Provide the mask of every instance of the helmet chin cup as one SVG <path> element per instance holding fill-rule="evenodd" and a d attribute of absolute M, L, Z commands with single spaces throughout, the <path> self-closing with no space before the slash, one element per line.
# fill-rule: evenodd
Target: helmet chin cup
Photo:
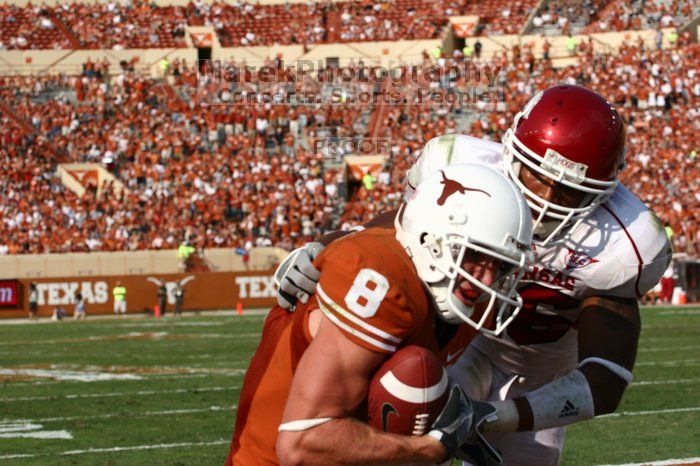
<path fill-rule="evenodd" d="M 448 295 L 449 281 L 447 278 L 438 283 L 430 284 L 428 287 L 435 301 L 439 317 L 444 321 L 450 324 L 459 324 L 464 323 L 464 316 L 469 319 L 475 310 L 471 307 L 467 306 L 453 296 Z M 454 312 L 456 308 L 459 312 Z"/>
<path fill-rule="evenodd" d="M 441 237 L 427 241 L 422 245 L 434 259 L 432 267 L 444 277 L 437 282 L 428 285 L 440 312 L 440 317 L 448 323 L 465 323 L 483 333 L 498 336 L 519 312 L 523 301 L 517 293 L 517 286 L 523 274 L 521 270 L 511 276 L 504 279 L 498 288 L 485 284 L 464 269 L 461 265 L 468 249 L 489 255 L 517 266 L 529 262 L 529 251 L 523 253 L 519 259 L 508 258 L 488 250 L 476 244 L 472 244 L 466 239 Z M 468 306 L 454 295 L 460 278 L 466 280 L 474 288 L 481 292 L 477 302 L 485 296 L 489 302 L 478 317 L 474 315 L 474 307 Z M 494 328 L 486 328 L 490 317 L 494 320 Z M 459 252 L 453 254 L 457 246 Z M 443 260 L 437 261 L 438 256 Z"/>

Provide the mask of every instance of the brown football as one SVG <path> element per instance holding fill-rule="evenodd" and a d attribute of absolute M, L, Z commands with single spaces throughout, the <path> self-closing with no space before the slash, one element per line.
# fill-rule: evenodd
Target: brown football
<path fill-rule="evenodd" d="M 380 367 L 370 383 L 368 399 L 368 423 L 383 431 L 404 435 L 421 435 L 426 434 L 447 401 L 449 384 L 447 373 L 437 357 L 431 352 L 424 348 L 416 346 L 408 346 L 398 351 Z"/>

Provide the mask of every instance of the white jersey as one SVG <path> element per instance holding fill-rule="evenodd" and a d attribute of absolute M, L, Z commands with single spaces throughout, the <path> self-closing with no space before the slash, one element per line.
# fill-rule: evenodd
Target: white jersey
<path fill-rule="evenodd" d="M 551 380 L 553 375 L 561 375 L 572 369 L 578 362 L 577 333 L 573 326 L 577 319 L 581 300 L 591 296 L 612 296 L 626 298 L 640 298 L 659 281 L 671 258 L 671 247 L 664 229 L 658 217 L 624 186 L 618 185 L 611 197 L 584 220 L 568 230 L 560 240 L 543 246 L 535 244 L 536 264 L 531 272 L 525 275 L 519 291 L 525 303 L 520 313 L 500 337 L 477 336 L 472 345 L 488 356 L 491 362 L 505 372 Z M 466 136 L 456 135 L 431 140 L 409 172 L 414 172 L 413 179 L 407 181 L 418 182 L 430 173 L 449 163 L 483 163 L 503 167 L 503 145 Z"/>

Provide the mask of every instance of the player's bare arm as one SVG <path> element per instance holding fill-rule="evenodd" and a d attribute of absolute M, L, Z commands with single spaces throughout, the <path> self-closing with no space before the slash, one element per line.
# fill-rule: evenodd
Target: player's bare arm
<path fill-rule="evenodd" d="M 592 297 L 583 301 L 581 314 L 578 321 L 579 342 L 579 359 L 582 364 L 579 370 L 585 375 L 594 399 L 595 416 L 614 412 L 630 379 L 632 370 L 635 362 L 641 325 L 638 305 L 636 299 L 628 299 L 609 297 Z"/>
<path fill-rule="evenodd" d="M 445 458 L 446 452 L 442 444 L 429 436 L 400 436 L 382 432 L 351 417 L 358 409 L 366 396 L 371 372 L 386 358 L 385 354 L 366 349 L 348 340 L 336 326 L 324 315 L 320 320 L 318 331 L 311 344 L 300 361 L 293 382 L 283 418 L 283 426 L 294 428 L 304 421 L 309 425 L 330 418 L 329 420 L 313 427 L 302 430 L 280 432 L 277 447 L 282 464 L 378 464 L 416 462 L 435 463 Z"/>

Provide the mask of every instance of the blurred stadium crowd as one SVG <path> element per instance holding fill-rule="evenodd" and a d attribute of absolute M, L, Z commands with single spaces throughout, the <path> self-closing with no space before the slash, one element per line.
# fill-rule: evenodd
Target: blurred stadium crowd
<path fill-rule="evenodd" d="M 143 0 L 130 0 L 125 2 L 63 3 L 53 6 L 0 4 L 0 49 L 106 49 L 186 47 L 185 26 L 209 25 L 215 28 L 222 46 L 331 43 L 370 40 L 429 39 L 437 37 L 446 25 L 450 16 L 476 15 L 480 18 L 476 33 L 482 35 L 532 32 L 552 34 L 639 29 L 645 28 L 677 26 L 700 10 L 700 5 L 692 0 L 669 1 L 619 0 L 551 0 L 543 2 L 537 11 L 533 11 L 540 4 L 535 0 L 450 0 L 446 2 L 433 2 L 426 0 L 369 0 L 338 2 L 316 2 L 261 5 L 252 1 L 238 1 L 231 3 L 190 2 L 187 6 L 158 6 Z M 532 22 L 526 22 L 532 13 Z"/>
<path fill-rule="evenodd" d="M 658 213 L 672 237 L 676 252 L 700 253 L 700 199 L 697 154 L 700 131 L 700 46 L 682 37 L 675 48 L 659 49 L 629 42 L 613 53 L 594 54 L 592 47 L 581 44 L 575 64 L 559 69 L 524 45 L 494 56 L 488 64 L 502 66 L 497 102 L 464 108 L 453 105 L 386 105 L 380 110 L 366 106 L 265 104 L 204 107 L 197 105 L 198 74 L 192 66 L 176 61 L 169 65 L 167 79 L 145 77 L 124 61 L 116 74 L 106 62 L 87 62 L 81 76 L 0 77 L 0 254 L 175 248 L 185 238 L 193 238 L 198 248 L 272 246 L 292 249 L 332 229 L 346 228 L 400 203 L 405 171 L 427 140 L 439 134 L 461 132 L 498 141 L 531 95 L 557 81 L 587 85 L 613 101 L 628 122 L 627 167 L 621 179 Z M 432 3 L 421 0 L 398 0 L 394 2 L 366 2 L 264 6 L 245 3 L 233 5 L 192 3 L 188 6 L 163 8 L 139 2 L 124 6 L 110 3 L 18 8 L 0 5 L 0 23 L 16 26 L 10 34 L 4 26 L 1 41 L 9 48 L 32 47 L 37 27 L 54 31 L 57 18 L 71 26 L 81 47 L 179 46 L 184 23 L 214 24 L 223 43 L 236 44 L 327 40 L 329 15 L 335 40 L 431 37 L 438 32 L 442 20 Z M 313 140 L 327 135 L 330 127 L 334 136 L 378 136 L 390 138 L 391 156 L 373 185 L 359 188 L 347 202 L 342 172 L 313 150 Z M 105 166 L 129 188 L 119 193 L 108 186 L 92 187 L 81 199 L 64 187 L 55 173 L 58 162 L 97 162 Z M 604 11 L 621 7 L 627 14 L 624 27 L 648 26 L 685 12 L 689 2 L 678 2 L 678 11 L 649 8 L 650 3 L 621 0 L 608 3 Z M 507 2 L 509 10 L 494 7 L 484 32 L 505 31 L 532 10 L 533 1 Z M 567 2 L 545 2 L 551 15 L 567 14 Z M 462 58 L 428 56 L 424 59 L 445 67 Z M 446 7 L 465 13 L 473 4 L 452 0 Z M 605 15 L 591 15 L 588 27 L 600 27 Z M 57 33 L 50 47 L 70 46 Z M 586 0 L 577 4 L 587 9 L 600 2 Z M 633 21 L 636 14 L 646 18 L 641 23 Z M 234 17 L 252 21 L 228 21 Z"/>

